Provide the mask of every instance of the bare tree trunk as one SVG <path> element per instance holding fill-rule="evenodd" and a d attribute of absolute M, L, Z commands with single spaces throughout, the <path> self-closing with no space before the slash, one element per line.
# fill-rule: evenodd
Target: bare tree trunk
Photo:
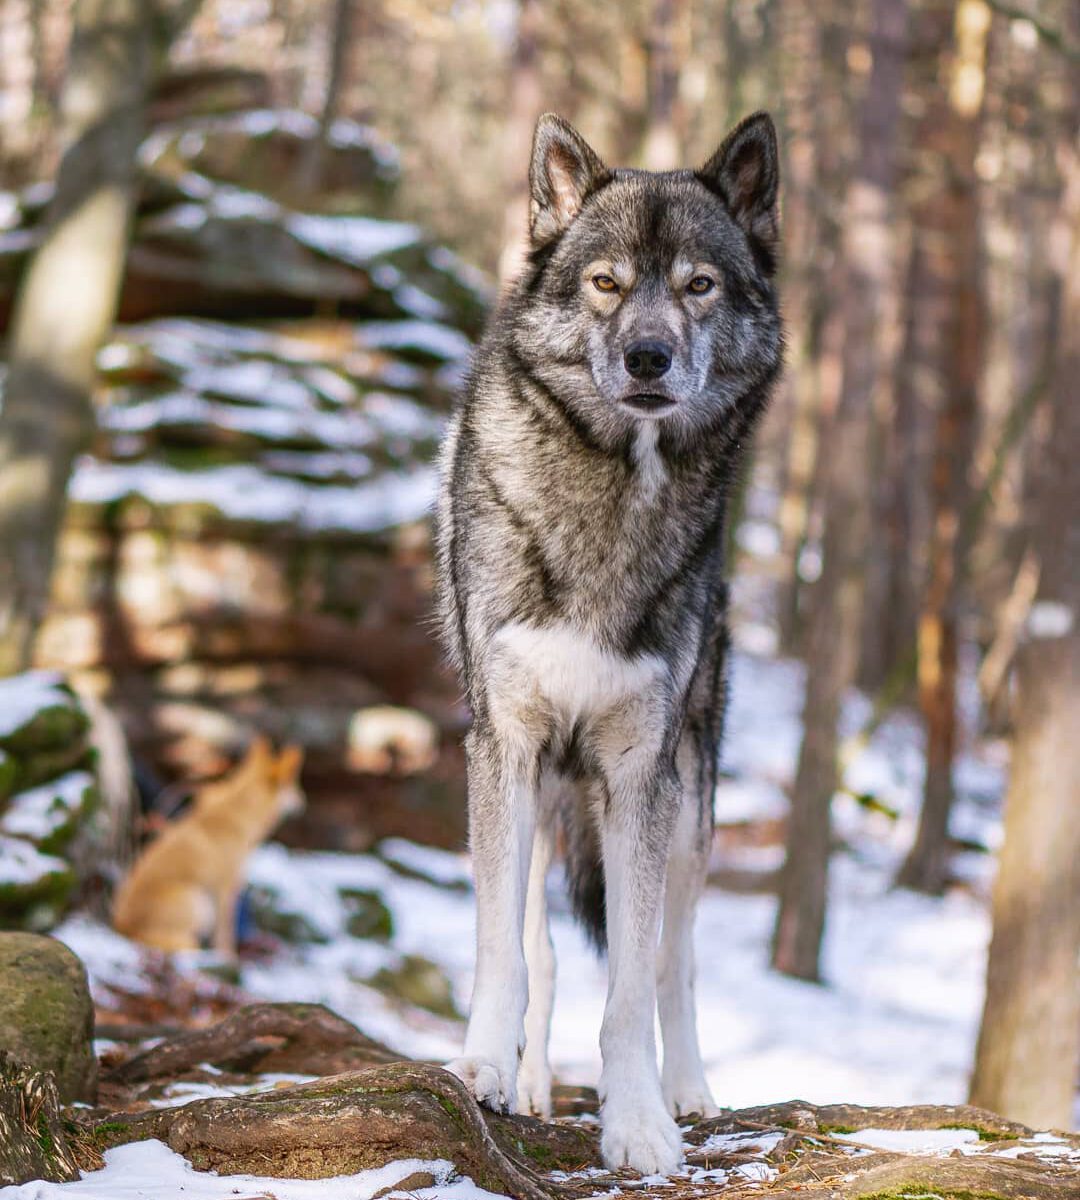
<path fill-rule="evenodd" d="M 984 0 L 959 0 L 955 12 L 953 56 L 946 107 L 941 115 L 940 169 L 944 192 L 934 201 L 941 223 L 937 270 L 938 284 L 948 314 L 939 363 L 944 392 L 937 422 L 931 486 L 934 512 L 931 530 L 929 576 L 918 628 L 918 677 L 920 705 L 926 730 L 926 770 L 922 808 L 916 841 L 897 878 L 902 885 L 937 895 L 945 888 L 948 864 L 948 820 L 953 800 L 952 768 L 957 740 L 956 701 L 959 610 L 966 540 L 962 524 L 971 494 L 968 470 L 974 447 L 983 336 L 978 207 L 975 161 L 979 139 L 990 11 Z"/>
<path fill-rule="evenodd" d="M 684 21 L 685 0 L 653 0 L 648 45 L 649 74 L 648 129 L 642 156 L 643 165 L 649 170 L 670 170 L 682 164 L 682 148 L 684 129 L 679 97 L 682 51 L 679 35 Z"/>
<path fill-rule="evenodd" d="M 803 738 L 793 793 L 780 902 L 773 942 L 773 966 L 786 973 L 813 980 L 819 978 L 819 954 L 825 919 L 831 799 L 837 785 L 837 731 L 842 695 L 853 679 L 859 641 L 862 594 L 862 570 L 868 536 L 866 456 L 870 407 L 883 367 L 877 349 L 882 304 L 891 276 L 890 194 L 894 175 L 908 7 L 900 0 L 875 0 L 873 8 L 875 55 L 867 94 L 861 113 L 857 172 L 849 187 L 843 249 L 847 275 L 843 298 L 844 330 L 842 382 L 835 420 L 828 434 L 824 460 L 825 520 L 822 575 L 812 593 Z"/>
<path fill-rule="evenodd" d="M 785 239 L 790 262 L 784 294 L 794 328 L 800 332 L 791 350 L 788 374 L 793 410 L 779 521 L 781 543 L 780 554 L 786 573 L 779 589 L 777 605 L 781 650 L 786 653 L 800 653 L 804 619 L 803 552 L 810 537 L 812 512 L 820 492 L 820 437 L 832 419 L 837 402 L 843 329 L 835 278 L 840 252 L 839 224 L 832 213 L 842 204 L 845 163 L 842 141 L 832 131 L 848 122 L 850 114 L 840 82 L 849 38 L 840 26 L 818 17 L 804 5 L 788 3 L 782 13 L 783 45 L 792 64 L 788 77 L 787 107 L 796 130 L 785 207 Z"/>
<path fill-rule="evenodd" d="M 499 280 L 504 286 L 514 279 L 523 265 L 527 240 L 528 212 L 528 163 L 534 125 L 541 111 L 542 95 L 539 65 L 541 10 L 539 0 L 518 0 L 518 23 L 510 69 L 509 112 L 504 131 L 504 191 L 508 198 L 504 212 L 503 231 L 503 246 L 499 261 Z"/>
<path fill-rule="evenodd" d="M 164 32 L 195 9 L 192 1 L 149 9 L 146 0 L 82 0 L 76 7 L 69 71 L 61 97 L 64 155 L 42 242 L 29 267 L 17 299 L 12 328 L 9 368 L 0 425 L 0 676 L 27 667 L 31 658 L 33 637 L 46 608 L 55 545 L 64 511 L 66 486 L 75 457 L 87 445 L 93 426 L 91 391 L 95 376 L 95 357 L 114 320 L 134 199 L 134 160 L 142 134 L 145 103 Z"/>
<path fill-rule="evenodd" d="M 311 143 L 300 167 L 302 186 L 312 191 L 317 190 L 321 183 L 331 128 L 338 115 L 342 93 L 346 84 L 347 67 L 354 15 L 354 0 L 333 0 L 327 23 L 329 62 L 318 135 Z"/>
<path fill-rule="evenodd" d="M 987 989 L 971 1090 L 972 1101 L 1040 1129 L 1072 1128 L 1080 1052 L 1080 823 L 1077 819 L 1080 777 L 1080 481 L 1074 457 L 1080 441 L 1080 410 L 1076 389 L 1080 371 L 1080 155 L 1077 150 L 1080 121 L 1075 107 L 1058 146 L 1065 195 L 1054 236 L 1064 291 L 1050 437 L 1039 465 L 1040 485 L 1035 498 L 1030 543 L 1040 565 L 1038 592 L 1027 622 L 1027 639 L 1018 652 L 1018 702 L 1005 821 L 1005 839 L 993 899 L 993 933 L 988 964 Z"/>

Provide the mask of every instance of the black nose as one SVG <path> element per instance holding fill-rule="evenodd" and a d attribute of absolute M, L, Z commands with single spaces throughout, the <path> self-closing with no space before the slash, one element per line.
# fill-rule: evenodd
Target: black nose
<path fill-rule="evenodd" d="M 629 374 L 636 379 L 645 380 L 657 379 L 662 376 L 669 370 L 672 360 L 672 351 L 670 345 L 657 341 L 645 340 L 633 344 L 627 348 L 624 354 L 624 364 Z"/>

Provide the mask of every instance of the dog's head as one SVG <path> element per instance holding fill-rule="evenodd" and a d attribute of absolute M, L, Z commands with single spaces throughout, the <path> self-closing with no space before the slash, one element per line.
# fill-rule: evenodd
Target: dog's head
<path fill-rule="evenodd" d="M 618 437 L 641 420 L 660 420 L 667 428 L 691 433 L 725 420 L 743 398 L 776 376 L 781 358 L 781 328 L 774 282 L 778 244 L 778 155 L 774 125 L 767 114 L 752 115 L 734 129 L 702 169 L 658 173 L 607 168 L 573 128 L 550 113 L 537 122 L 531 169 L 531 256 L 512 300 L 516 347 L 537 374 L 597 434 Z"/>
<path fill-rule="evenodd" d="M 197 806 L 207 810 L 228 808 L 238 812 L 245 811 L 252 826 L 268 832 L 282 821 L 303 811 L 306 802 L 298 780 L 304 757 L 302 747 L 291 744 L 276 754 L 268 739 L 260 735 L 253 740 L 246 754 L 234 770 L 220 780 L 201 790 L 196 799 Z"/>

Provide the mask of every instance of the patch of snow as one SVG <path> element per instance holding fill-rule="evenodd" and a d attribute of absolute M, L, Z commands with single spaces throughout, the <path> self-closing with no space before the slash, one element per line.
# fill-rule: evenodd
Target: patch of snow
<path fill-rule="evenodd" d="M 45 709 L 58 706 L 72 707 L 72 697 L 62 689 L 63 678 L 58 672 L 37 670 L 26 672 L 0 680 L 0 738 L 10 736 L 25 725 L 38 713 Z"/>
<path fill-rule="evenodd" d="M 421 845 L 402 838 L 385 838 L 378 844 L 377 851 L 382 858 L 443 886 L 472 886 L 472 874 L 465 855 Z"/>
<path fill-rule="evenodd" d="M 272 406 L 285 409 L 308 410 L 312 404 L 311 390 L 279 364 L 261 358 L 248 361 L 197 367 L 185 373 L 183 382 L 190 391 L 213 396 L 223 397 L 255 406 Z"/>
<path fill-rule="evenodd" d="M 360 267 L 365 267 L 375 259 L 415 244 L 422 238 L 418 225 L 359 216 L 325 216 L 309 214 L 294 214 L 286 220 L 285 227 L 298 241 L 322 253 Z"/>
<path fill-rule="evenodd" d="M 8 808 L 0 818 L 0 831 L 6 834 L 38 841 L 48 837 L 70 821 L 73 813 L 81 809 L 86 792 L 95 786 L 93 777 L 87 771 L 72 771 L 50 782 L 17 794 L 10 799 Z"/>
<path fill-rule="evenodd" d="M 0 230 L 12 230 L 18 226 L 21 216 L 21 208 L 17 195 L 3 190 L 0 194 Z"/>
<path fill-rule="evenodd" d="M 967 1129 L 904 1130 L 868 1128 L 848 1133 L 836 1135 L 839 1139 L 882 1150 L 915 1155 L 946 1155 L 967 1145 L 980 1142 L 978 1131 Z"/>
<path fill-rule="evenodd" d="M 468 338 L 458 330 L 435 322 L 414 320 L 366 322 L 358 330 L 358 336 L 364 345 L 370 348 L 390 350 L 414 349 L 440 359 L 457 361 L 466 358 L 473 348 Z"/>
<path fill-rule="evenodd" d="M 783 1139 L 785 1134 L 777 1132 L 767 1132 L 748 1131 L 725 1134 L 721 1133 L 712 1134 L 703 1142 L 692 1149 L 695 1157 L 709 1154 L 756 1153 L 764 1156 L 772 1152 Z"/>
<path fill-rule="evenodd" d="M 157 463 L 105 463 L 86 457 L 80 460 L 69 484 L 69 498 L 85 504 L 105 504 L 129 495 L 140 495 L 153 505 L 208 504 L 231 519 L 271 523 L 287 523 L 311 530 L 343 530 L 372 533 L 425 518 L 434 501 L 437 475 L 433 466 L 384 473 L 355 486 L 318 486 L 271 474 L 249 464 L 228 465 L 190 472 Z"/>
<path fill-rule="evenodd" d="M 32 845 L 24 840 L 0 836 L 0 885 L 6 884 L 23 886 L 36 883 L 51 875 L 69 872 L 69 865 L 61 859 L 41 853 Z"/>
<path fill-rule="evenodd" d="M 315 1180 L 294 1180 L 246 1175 L 220 1175 L 195 1171 L 185 1159 L 157 1140 L 147 1140 L 113 1148 L 105 1153 L 103 1170 L 83 1173 L 79 1181 L 63 1184 L 32 1182 L 16 1187 L 0 1187 L 1 1200 L 233 1200 L 238 1196 L 257 1196 L 275 1200 L 368 1200 L 418 1172 L 431 1174 L 437 1185 L 409 1195 L 441 1200 L 487 1200 L 497 1195 L 481 1189 L 468 1178 L 458 1176 L 452 1163 L 445 1160 L 403 1159 L 351 1175 Z"/>
<path fill-rule="evenodd" d="M 248 1095 L 311 1081 L 318 1077 L 299 1074 L 269 1073 L 258 1076 L 253 1082 L 242 1084 L 184 1081 L 176 1081 L 167 1085 L 162 1094 L 149 1102 L 153 1108 L 167 1108 L 176 1107 L 194 1100 L 219 1098 L 231 1096 Z M 200 1069 L 215 1075 L 221 1073 L 208 1064 L 201 1064 Z"/>

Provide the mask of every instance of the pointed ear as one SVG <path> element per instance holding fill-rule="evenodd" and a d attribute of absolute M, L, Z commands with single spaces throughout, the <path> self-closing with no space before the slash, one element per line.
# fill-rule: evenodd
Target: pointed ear
<path fill-rule="evenodd" d="M 777 204 L 779 180 L 779 159 L 775 127 L 769 114 L 762 112 L 746 118 L 730 132 L 721 146 L 697 174 L 698 178 L 724 201 L 731 215 L 746 233 L 755 249 L 764 252 L 768 271 L 774 270 L 779 234 Z"/>
<path fill-rule="evenodd" d="M 264 734 L 259 734 L 251 741 L 245 760 L 247 764 L 261 763 L 272 755 L 272 748 L 268 738 Z"/>
<path fill-rule="evenodd" d="M 577 215 L 588 196 L 609 180 L 611 174 L 596 154 L 568 123 L 554 114 L 546 113 L 539 118 L 534 135 L 530 171 L 530 234 L 534 248 L 542 246 L 560 234 Z"/>
<path fill-rule="evenodd" d="M 278 779 L 282 781 L 295 779 L 299 774 L 304 755 L 303 748 L 295 744 L 288 744 L 277 758 L 276 771 Z"/>

